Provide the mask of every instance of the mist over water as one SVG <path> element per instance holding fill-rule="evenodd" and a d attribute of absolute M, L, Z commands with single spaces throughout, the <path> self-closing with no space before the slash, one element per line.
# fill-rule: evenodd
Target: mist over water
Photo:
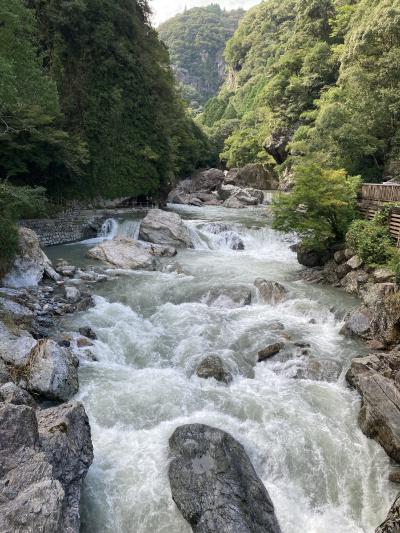
<path fill-rule="evenodd" d="M 371 533 L 384 518 L 396 494 L 388 480 L 389 461 L 381 448 L 362 434 L 356 423 L 360 404 L 359 395 L 346 386 L 344 376 L 351 359 L 363 351 L 362 345 L 339 335 L 343 314 L 357 302 L 339 290 L 308 285 L 298 279 L 299 264 L 289 248 L 290 240 L 270 230 L 264 209 L 229 210 L 222 208 L 174 208 L 185 218 L 195 243 L 195 249 L 180 251 L 177 258 L 186 274 L 165 274 L 158 272 L 134 272 L 100 287 L 95 307 L 77 318 L 72 326 L 90 325 L 99 335 L 94 347 L 98 362 L 81 364 L 79 399 L 84 402 L 90 418 L 96 458 L 85 482 L 82 515 L 82 532 L 87 533 L 189 533 L 191 529 L 180 515 L 172 501 L 168 480 L 168 440 L 176 427 L 187 423 L 200 422 L 226 430 L 243 444 L 274 502 L 283 533 Z M 208 354 L 220 355 L 235 378 L 230 386 L 199 379 L 194 374 L 197 364 Z M 257 277 L 279 281 L 289 289 L 291 298 L 275 307 L 261 303 L 253 283 Z M 251 306 L 237 307 L 226 299 L 207 306 L 207 295 L 212 290 L 240 286 L 251 288 L 253 297 Z M 283 338 L 276 326 L 277 321 L 283 324 L 290 341 L 282 354 L 264 363 L 255 365 L 258 350 Z M 85 244 L 56 250 L 58 255 L 81 254 Z M 219 222 L 233 224 L 225 236 L 214 232 L 212 224 Z M 244 241 L 245 251 L 231 251 L 233 233 Z M 319 367 L 319 381 L 307 374 L 310 360 Z M 310 344 L 306 356 L 295 343 Z M 123 231 L 111 224 L 113 232 Z"/>

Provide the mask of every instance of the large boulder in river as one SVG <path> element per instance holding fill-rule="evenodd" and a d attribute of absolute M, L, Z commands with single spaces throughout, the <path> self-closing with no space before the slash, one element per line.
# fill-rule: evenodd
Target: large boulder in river
<path fill-rule="evenodd" d="M 101 243 L 87 252 L 88 257 L 99 260 L 115 268 L 131 269 L 132 270 L 140 269 L 155 270 L 155 258 L 160 256 L 169 257 L 176 255 L 176 249 L 169 246 L 151 245 L 147 243 L 135 240 L 128 237 L 118 237 L 112 240 L 107 240 Z"/>
<path fill-rule="evenodd" d="M 218 381 L 228 384 L 232 381 L 232 374 L 227 370 L 221 357 L 214 355 L 209 355 L 202 360 L 196 371 L 197 376 L 203 379 L 208 379 L 213 378 Z"/>
<path fill-rule="evenodd" d="M 312 250 L 308 249 L 301 245 L 297 246 L 297 259 L 300 264 L 307 267 L 312 268 L 322 266 L 331 258 L 332 254 L 330 250 L 326 249 L 316 250 Z"/>
<path fill-rule="evenodd" d="M 241 207 L 258 205 L 262 203 L 264 199 L 264 195 L 262 191 L 257 189 L 247 188 L 243 189 L 232 185 L 224 185 L 220 190 L 219 194 L 221 198 L 225 200 L 223 206 L 230 208 L 239 208 Z"/>
<path fill-rule="evenodd" d="M 266 489 L 256 473 L 242 445 L 226 432 L 202 424 L 190 424 L 176 429 L 169 442 L 172 459 L 169 468 L 169 477 L 173 499 L 184 517 L 190 524 L 194 533 L 280 533 L 280 528 L 274 511 L 274 507 Z"/>
<path fill-rule="evenodd" d="M 193 245 L 189 232 L 187 228 L 178 214 L 157 209 L 151 209 L 142 222 L 140 229 L 140 238 L 148 242 L 169 246 L 182 247 L 192 247 Z"/>
<path fill-rule="evenodd" d="M 29 533 L 33 532 L 52 533 L 60 532 L 71 533 L 79 533 L 79 512 L 80 486 L 93 459 L 93 453 L 87 416 L 81 404 L 73 403 L 39 411 L 25 405 L 14 405 L 10 403 L 0 403 L 0 531 L 4 533 Z"/>
<path fill-rule="evenodd" d="M 24 287 L 32 287 L 37 286 L 42 279 L 44 274 L 48 273 L 51 278 L 57 281 L 59 277 L 56 272 L 52 269 L 50 261 L 41 249 L 39 239 L 36 233 L 32 230 L 27 228 L 22 227 L 18 229 L 19 235 L 19 249 L 12 266 L 10 270 L 2 280 L 2 284 L 7 287 L 17 288 Z"/>
<path fill-rule="evenodd" d="M 210 306 L 225 308 L 234 308 L 246 306 L 251 304 L 252 295 L 250 287 L 244 286 L 211 288 L 202 298 L 202 302 Z"/>
<path fill-rule="evenodd" d="M 192 188 L 191 192 L 203 192 L 210 193 L 217 190 L 224 181 L 225 175 L 223 171 L 215 168 L 211 168 L 200 172 L 192 178 Z"/>
<path fill-rule="evenodd" d="M 362 405 L 359 416 L 359 423 L 362 430 L 367 436 L 376 440 L 385 450 L 388 455 L 397 462 L 400 463 L 400 389 L 399 385 L 400 369 L 400 351 L 394 351 L 387 353 L 374 353 L 368 356 L 354 359 L 346 376 L 348 382 L 360 392 L 362 399 Z"/>

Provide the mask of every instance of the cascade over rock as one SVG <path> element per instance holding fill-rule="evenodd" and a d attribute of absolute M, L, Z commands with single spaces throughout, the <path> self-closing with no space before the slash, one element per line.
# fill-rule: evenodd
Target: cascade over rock
<path fill-rule="evenodd" d="M 274 511 L 274 507 L 266 489 L 257 475 L 242 445 L 226 432 L 202 424 L 191 424 L 176 429 L 169 442 L 172 459 L 169 469 L 169 476 L 173 499 L 184 517 L 190 524 L 194 533 L 280 533 L 280 528 Z"/>

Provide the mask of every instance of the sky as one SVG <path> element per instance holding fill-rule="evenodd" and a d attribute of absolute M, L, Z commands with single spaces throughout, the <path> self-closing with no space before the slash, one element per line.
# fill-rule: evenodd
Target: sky
<path fill-rule="evenodd" d="M 188 9 L 199 6 L 206 6 L 212 3 L 218 3 L 222 8 L 229 9 L 235 9 L 239 8 L 248 9 L 254 5 L 260 3 L 261 0 L 151 0 L 149 2 L 153 12 L 153 22 L 156 27 L 157 25 L 180 12 L 184 11 L 185 7 Z"/>

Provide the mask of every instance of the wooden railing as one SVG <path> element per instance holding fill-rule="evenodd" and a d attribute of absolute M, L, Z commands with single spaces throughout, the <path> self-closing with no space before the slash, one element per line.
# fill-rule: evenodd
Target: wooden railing
<path fill-rule="evenodd" d="M 400 202 L 400 184 L 363 184 L 361 190 L 361 201 L 378 202 Z"/>

